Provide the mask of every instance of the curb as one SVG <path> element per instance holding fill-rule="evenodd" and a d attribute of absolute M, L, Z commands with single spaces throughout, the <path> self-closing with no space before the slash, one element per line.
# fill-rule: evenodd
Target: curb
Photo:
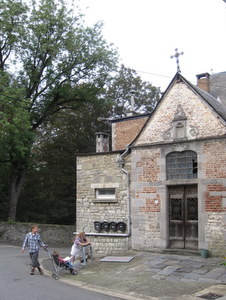
<path fill-rule="evenodd" d="M 84 282 L 79 281 L 75 279 L 71 280 L 69 279 L 65 279 L 61 277 L 58 280 L 69 285 L 84 289 L 101 294 L 105 295 L 119 298 L 127 300 L 159 300 L 159 298 L 142 295 L 138 295 L 134 294 L 133 296 L 131 295 L 127 295 L 115 292 L 110 292 L 106 290 L 100 288 L 96 286 L 88 284 Z M 52 273 L 43 266 L 42 262 L 46 260 L 49 260 L 49 258 L 45 258 L 40 261 L 40 263 L 45 275 L 52 278 Z"/>
<path fill-rule="evenodd" d="M 60 277 L 59 280 L 64 283 L 73 286 L 91 291 L 97 293 L 126 300 L 160 300 L 163 298 L 149 296 L 141 294 L 137 294 L 134 292 L 127 292 L 127 294 L 123 294 L 119 292 L 109 291 L 105 287 L 101 287 L 81 281 L 77 280 L 74 275 L 73 279 L 71 279 Z M 201 298 L 199 297 L 209 293 L 216 294 L 221 294 L 221 295 L 220 299 L 225 300 L 226 300 L 226 284 L 217 284 L 209 287 L 203 290 L 201 290 L 193 294 L 189 295 L 190 294 L 185 294 L 175 298 L 173 299 L 178 300 L 197 300 Z M 47 269 L 43 266 L 43 262 L 49 260 L 49 258 L 45 258 L 40 261 L 45 275 L 52 277 L 52 272 Z"/>

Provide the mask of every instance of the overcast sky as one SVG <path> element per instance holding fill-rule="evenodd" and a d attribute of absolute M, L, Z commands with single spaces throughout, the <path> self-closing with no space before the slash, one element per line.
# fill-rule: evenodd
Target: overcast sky
<path fill-rule="evenodd" d="M 135 69 L 142 78 L 161 88 L 163 92 L 177 71 L 176 59 L 169 58 L 175 54 L 175 48 L 178 48 L 178 52 L 185 52 L 179 57 L 181 73 L 184 77 L 193 83 L 196 83 L 196 74 L 207 72 L 214 73 L 226 71 L 226 4 L 221 0 L 80 0 L 79 5 L 84 13 L 87 24 L 91 25 L 100 20 L 104 22 L 103 33 L 104 37 L 109 43 L 113 43 L 118 49 L 121 61 L 127 67 Z"/>

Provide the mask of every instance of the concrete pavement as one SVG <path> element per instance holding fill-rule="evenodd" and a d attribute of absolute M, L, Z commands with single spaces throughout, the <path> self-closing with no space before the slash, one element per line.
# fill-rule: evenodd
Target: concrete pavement
<path fill-rule="evenodd" d="M 159 299 L 170 300 L 175 299 L 179 300 L 184 299 L 190 300 L 197 299 L 206 299 L 211 300 L 213 299 L 226 300 L 226 274 L 225 267 L 220 266 L 221 258 L 203 258 L 198 255 L 191 255 L 187 256 L 181 255 L 131 251 L 127 253 L 122 254 L 122 256 L 133 256 L 134 258 L 129 262 L 102 262 L 96 258 L 85 266 L 78 265 L 79 271 L 76 276 L 70 275 L 68 271 L 63 271 L 60 275 L 60 280 L 73 285 L 117 297 L 121 299 L 150 299 L 155 300 Z M 53 271 L 52 264 L 50 259 L 44 259 L 42 262 L 46 274 L 51 276 Z M 63 257 L 68 255 L 68 249 L 57 249 Z"/>

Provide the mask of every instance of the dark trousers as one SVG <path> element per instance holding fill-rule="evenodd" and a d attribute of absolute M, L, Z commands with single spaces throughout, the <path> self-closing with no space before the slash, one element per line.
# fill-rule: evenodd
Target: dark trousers
<path fill-rule="evenodd" d="M 29 253 L 29 254 L 31 261 L 32 268 L 36 268 L 37 266 L 37 269 L 40 265 L 38 259 L 39 252 L 38 251 L 36 252 Z"/>

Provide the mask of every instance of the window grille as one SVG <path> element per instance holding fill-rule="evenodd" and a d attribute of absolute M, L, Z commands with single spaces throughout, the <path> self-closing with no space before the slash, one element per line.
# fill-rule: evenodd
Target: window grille
<path fill-rule="evenodd" d="M 197 154 L 193 151 L 183 151 L 181 152 L 172 152 L 168 154 L 166 158 L 167 178 L 168 180 L 187 179 L 192 179 L 197 178 L 198 167 L 197 162 Z"/>

